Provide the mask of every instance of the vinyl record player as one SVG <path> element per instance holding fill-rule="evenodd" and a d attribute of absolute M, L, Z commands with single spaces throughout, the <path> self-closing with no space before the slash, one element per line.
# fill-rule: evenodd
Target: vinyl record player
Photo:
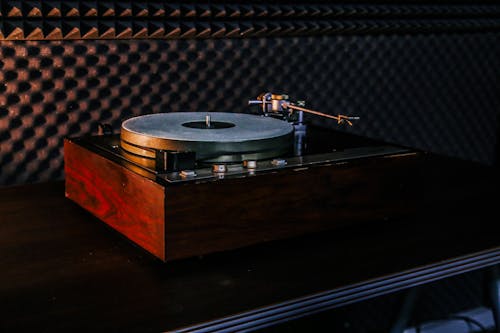
<path fill-rule="evenodd" d="M 184 112 L 152 114 L 132 118 L 123 122 L 120 134 L 105 133 L 101 135 L 65 139 L 66 196 L 80 205 L 140 246 L 164 261 L 238 248 L 252 244 L 355 225 L 361 221 L 381 220 L 413 212 L 419 207 L 426 182 L 425 168 L 430 158 L 428 154 L 328 129 L 306 125 L 303 120 L 303 112 L 329 117 L 350 126 L 357 117 L 333 116 L 306 109 L 302 103 L 290 103 L 287 96 L 268 93 L 249 103 L 262 106 L 260 114 Z"/>

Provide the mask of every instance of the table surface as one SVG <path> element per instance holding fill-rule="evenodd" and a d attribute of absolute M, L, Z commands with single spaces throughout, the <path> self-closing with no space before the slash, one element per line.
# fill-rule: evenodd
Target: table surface
<path fill-rule="evenodd" d="M 81 208 L 64 197 L 64 183 L 58 182 L 0 188 L 0 330 L 10 331 L 23 329 L 68 331 L 83 330 L 108 330 L 152 332 L 172 330 L 209 321 L 203 328 L 220 322 L 209 322 L 218 318 L 239 321 L 253 309 L 260 308 L 259 313 L 266 313 L 266 307 L 275 303 L 274 310 L 284 302 L 311 295 L 333 295 L 337 292 L 361 285 L 365 291 L 382 283 L 395 287 L 395 279 L 409 281 L 423 272 L 436 278 L 445 277 L 450 264 L 458 267 L 456 273 L 500 263 L 500 245 L 497 203 L 494 199 L 497 181 L 489 180 L 475 170 L 480 184 L 459 203 L 454 203 L 402 219 L 368 222 L 340 230 L 254 246 L 238 250 L 164 264 L 137 247 Z M 466 266 L 471 262 L 479 265 Z"/>

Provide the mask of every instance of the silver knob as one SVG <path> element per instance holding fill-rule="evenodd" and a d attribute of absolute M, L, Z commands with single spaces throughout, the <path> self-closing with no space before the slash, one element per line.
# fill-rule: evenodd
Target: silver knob
<path fill-rule="evenodd" d="M 243 166 L 248 169 L 256 169 L 257 167 L 257 161 L 255 160 L 246 160 L 243 162 Z"/>
<path fill-rule="evenodd" d="M 272 165 L 277 167 L 281 167 L 287 165 L 287 161 L 284 159 L 273 159 L 271 162 Z"/>
<path fill-rule="evenodd" d="M 227 172 L 227 165 L 223 164 L 214 164 L 212 167 L 212 171 L 215 173 L 223 173 Z"/>

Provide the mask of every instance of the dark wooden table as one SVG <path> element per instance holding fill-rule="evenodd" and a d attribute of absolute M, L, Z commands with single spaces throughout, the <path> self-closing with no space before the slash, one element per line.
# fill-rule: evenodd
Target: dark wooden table
<path fill-rule="evenodd" d="M 469 176 L 480 180 L 474 191 L 465 193 L 463 200 L 403 219 L 368 222 L 338 231 L 255 246 L 239 250 L 164 264 L 135 246 L 85 211 L 64 197 L 64 184 L 60 182 L 4 188 L 0 189 L 0 331 L 34 330 L 39 331 L 124 331 L 157 332 L 189 327 L 185 330 L 211 331 L 217 329 L 254 328 L 268 326 L 284 320 L 346 304 L 500 263 L 500 245 L 496 181 L 477 171 Z"/>

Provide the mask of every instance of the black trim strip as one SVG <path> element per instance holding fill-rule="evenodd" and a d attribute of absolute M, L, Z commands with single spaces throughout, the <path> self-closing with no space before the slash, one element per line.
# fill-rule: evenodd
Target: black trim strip
<path fill-rule="evenodd" d="M 341 288 L 334 289 L 308 296 L 241 313 L 201 324 L 170 331 L 182 333 L 191 332 L 203 333 L 214 332 L 246 332 L 253 331 L 314 314 L 342 306 L 384 295 L 475 270 L 498 264 L 500 263 L 500 247 L 469 255 L 394 274 Z"/>

